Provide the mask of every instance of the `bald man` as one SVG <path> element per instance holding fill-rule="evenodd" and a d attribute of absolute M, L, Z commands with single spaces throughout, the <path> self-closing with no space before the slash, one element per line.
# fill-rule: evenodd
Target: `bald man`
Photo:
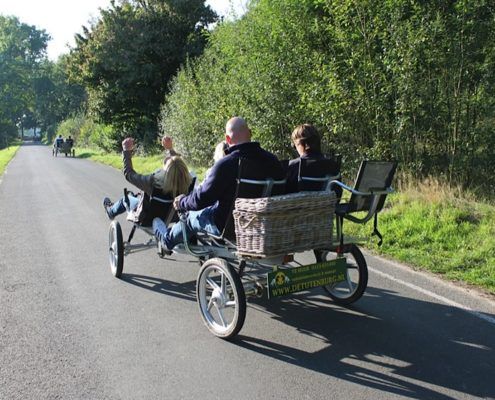
<path fill-rule="evenodd" d="M 243 158 L 254 162 L 256 170 L 250 171 L 250 178 L 263 179 L 269 178 L 284 179 L 285 173 L 276 156 L 262 149 L 258 142 L 251 142 L 251 132 L 245 120 L 240 117 L 233 117 L 227 122 L 225 130 L 225 140 L 229 147 L 226 151 L 226 156 L 216 162 L 202 185 L 198 187 L 189 195 L 177 197 L 174 202 L 174 207 L 178 210 L 183 212 L 188 211 L 187 226 L 187 233 L 189 237 L 200 231 L 207 232 L 217 236 L 221 234 L 225 226 L 230 213 L 235 196 L 239 169 L 239 160 Z M 163 246 L 170 250 L 183 240 L 181 224 L 175 224 L 170 230 L 163 221 L 157 218 L 153 222 L 154 233 Z"/>

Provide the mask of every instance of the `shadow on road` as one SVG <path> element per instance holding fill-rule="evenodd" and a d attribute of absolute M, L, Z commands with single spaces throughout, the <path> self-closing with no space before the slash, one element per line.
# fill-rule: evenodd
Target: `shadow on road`
<path fill-rule="evenodd" d="M 90 158 L 93 154 L 88 152 L 84 152 L 79 154 L 78 153 L 77 158 L 79 158 L 83 159 Z"/>
<path fill-rule="evenodd" d="M 154 277 L 134 274 L 127 274 L 123 273 L 121 280 L 136 286 L 156 292 L 186 300 L 192 301 L 196 301 L 195 287 L 196 283 L 195 280 L 183 283 L 179 283 Z"/>
<path fill-rule="evenodd" d="M 488 323 L 464 311 L 448 306 L 402 297 L 394 292 L 368 288 L 366 296 L 350 308 L 342 308 L 316 294 L 269 301 L 261 299 L 254 302 L 260 308 L 282 323 L 293 326 L 301 333 L 323 341 L 323 349 L 315 352 L 308 352 L 285 345 L 282 340 L 275 342 L 255 337 L 239 336 L 234 344 L 272 358 L 371 388 L 406 397 L 420 399 L 447 399 L 452 397 L 441 393 L 447 389 L 485 398 L 493 398 L 495 394 L 495 328 Z"/>

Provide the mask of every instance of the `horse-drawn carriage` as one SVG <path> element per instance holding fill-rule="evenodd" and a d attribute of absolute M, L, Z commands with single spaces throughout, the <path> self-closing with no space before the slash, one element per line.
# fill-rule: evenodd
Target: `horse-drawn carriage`
<path fill-rule="evenodd" d="M 271 298 L 321 287 L 338 304 L 347 305 L 361 298 L 367 287 L 368 273 L 366 261 L 356 242 L 343 235 L 343 220 L 364 223 L 375 217 L 375 232 L 379 234 L 376 228 L 376 216 L 383 207 L 386 196 L 392 192 L 391 184 L 397 164 L 392 162 L 363 161 L 353 188 L 347 186 L 333 176 L 305 176 L 304 168 L 300 168 L 299 184 L 313 190 L 286 195 L 276 193 L 283 193 L 285 181 L 246 179 L 240 175 L 237 182 L 237 193 L 232 216 L 221 235 L 199 234 L 193 239 L 188 238 L 183 225 L 184 242 L 170 251 L 163 249 L 154 237 L 151 227 L 136 223 L 136 216 L 130 211 L 127 218 L 133 223 L 128 239 L 124 241 L 121 227 L 118 221 L 112 221 L 109 233 L 109 253 L 111 270 L 114 276 L 120 278 L 123 272 L 124 256 L 139 249 L 157 245 L 159 257 L 166 259 L 173 253 L 187 254 L 197 259 L 200 265 L 196 283 L 196 295 L 201 317 L 206 326 L 214 335 L 226 339 L 234 337 L 242 328 L 246 314 L 246 298 L 264 296 Z M 136 229 L 141 229 L 150 235 L 148 242 L 141 244 L 131 244 Z M 170 200 L 151 198 L 151 202 L 157 202 L 170 210 L 165 219 L 168 224 L 175 216 Z M 351 193 L 349 202 L 339 204 L 336 192 L 340 193 L 342 189 Z M 302 263 L 300 255 L 310 250 L 315 262 Z M 186 216 L 181 214 L 178 223 L 185 224 Z"/>

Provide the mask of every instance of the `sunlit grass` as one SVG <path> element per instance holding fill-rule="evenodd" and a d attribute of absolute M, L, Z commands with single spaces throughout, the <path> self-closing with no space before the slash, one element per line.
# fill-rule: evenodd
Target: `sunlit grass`
<path fill-rule="evenodd" d="M 10 146 L 4 149 L 0 150 L 0 176 L 3 175 L 8 163 L 10 162 L 15 155 L 20 146 L 20 142 Z"/>
<path fill-rule="evenodd" d="M 122 169 L 123 164 L 122 161 L 122 155 L 115 153 L 105 153 L 102 151 L 86 148 L 77 148 L 76 156 L 80 158 L 87 158 L 97 162 L 111 166 L 118 169 Z M 141 174 L 149 174 L 161 168 L 163 161 L 163 154 L 148 156 L 133 156 L 132 160 L 134 169 Z M 199 168 L 188 165 L 190 170 L 196 174 L 198 181 L 203 179 L 206 168 Z"/>
<path fill-rule="evenodd" d="M 464 193 L 456 188 L 452 189 L 433 180 L 429 180 L 419 185 L 410 185 L 398 193 L 388 197 L 386 208 L 379 216 L 379 229 L 384 237 L 383 246 L 377 247 L 375 238 L 370 240 L 368 246 L 379 254 L 387 255 L 420 269 L 425 269 L 442 275 L 450 279 L 482 287 L 495 294 L 495 206 L 477 201 L 471 195 Z M 344 232 L 351 234 L 371 234 L 373 225 L 371 221 L 364 227 L 346 221 Z"/>

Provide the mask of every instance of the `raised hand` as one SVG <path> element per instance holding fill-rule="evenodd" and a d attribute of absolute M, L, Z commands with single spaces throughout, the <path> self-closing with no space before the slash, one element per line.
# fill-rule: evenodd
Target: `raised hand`
<path fill-rule="evenodd" d="M 122 141 L 122 149 L 125 151 L 132 151 L 134 148 L 134 139 L 130 137 L 126 138 Z"/>

